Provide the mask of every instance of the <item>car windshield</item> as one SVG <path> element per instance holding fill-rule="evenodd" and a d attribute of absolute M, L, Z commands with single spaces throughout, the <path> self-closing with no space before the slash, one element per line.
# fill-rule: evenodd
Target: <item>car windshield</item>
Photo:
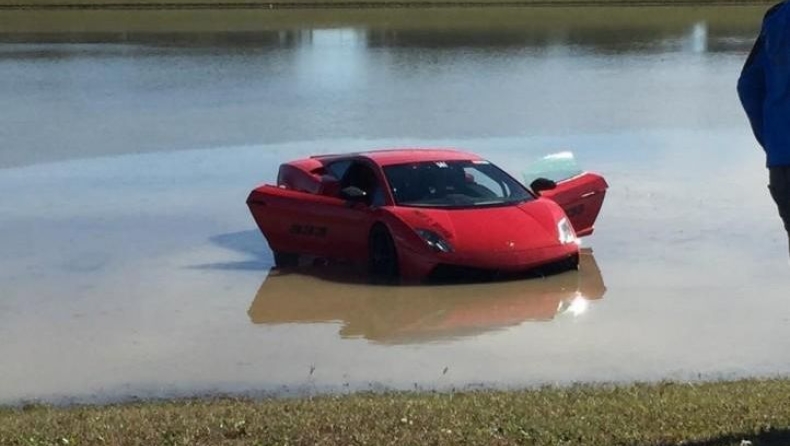
<path fill-rule="evenodd" d="M 402 206 L 449 208 L 464 208 L 484 206 L 502 206 L 532 200 L 533 196 L 526 188 L 496 166 L 487 161 L 437 161 L 402 164 L 384 167 L 384 172 L 397 205 Z"/>

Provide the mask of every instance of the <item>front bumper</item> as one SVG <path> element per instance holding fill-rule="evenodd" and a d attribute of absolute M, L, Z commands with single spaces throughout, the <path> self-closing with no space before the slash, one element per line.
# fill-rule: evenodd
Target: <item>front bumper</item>
<path fill-rule="evenodd" d="M 528 275 L 545 275 L 577 268 L 579 256 L 578 244 L 565 244 L 519 251 L 504 251 L 489 253 L 468 254 L 452 253 L 419 253 L 411 251 L 399 252 L 400 272 L 405 279 L 428 280 L 476 280 L 523 274 Z"/>

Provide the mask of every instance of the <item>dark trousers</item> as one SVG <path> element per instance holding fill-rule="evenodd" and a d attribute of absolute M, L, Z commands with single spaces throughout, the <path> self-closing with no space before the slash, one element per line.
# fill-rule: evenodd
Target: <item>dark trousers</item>
<path fill-rule="evenodd" d="M 769 189 L 773 198 L 777 205 L 779 213 L 789 237 L 790 237 L 790 166 L 784 166 L 769 168 Z"/>

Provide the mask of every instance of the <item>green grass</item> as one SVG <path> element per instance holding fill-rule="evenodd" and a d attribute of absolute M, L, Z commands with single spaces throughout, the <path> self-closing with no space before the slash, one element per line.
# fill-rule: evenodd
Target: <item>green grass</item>
<path fill-rule="evenodd" d="M 321 28 L 354 27 L 397 30 L 419 29 L 467 31 L 477 29 L 491 31 L 494 23 L 499 32 L 522 32 L 525 28 L 537 33 L 575 32 L 613 32 L 624 29 L 637 29 L 652 32 L 687 33 L 691 26 L 703 19 L 713 33 L 720 29 L 744 29 L 755 35 L 767 6 L 761 5 L 732 7 L 700 7 L 668 8 L 662 6 L 630 8 L 611 6 L 598 6 L 563 8 L 550 7 L 510 8 L 487 7 L 465 8 L 388 8 L 303 9 L 153 10 L 5 10 L 0 9 L 0 36 L 42 34 L 48 42 L 58 35 L 90 35 L 90 41 L 117 41 L 120 32 L 132 39 L 137 35 L 164 33 L 218 33 L 305 29 L 311 27 Z"/>
<path fill-rule="evenodd" d="M 751 441 L 753 445 L 790 445 L 790 380 L 749 380 L 733 382 L 686 384 L 665 383 L 648 385 L 608 386 L 587 385 L 507 392 L 491 391 L 451 393 L 406 393 L 360 394 L 297 399 L 207 399 L 97 406 L 54 407 L 36 406 L 0 409 L 0 445 L 106 444 L 113 445 L 177 445 L 200 444 L 255 445 L 443 445 L 466 444 L 495 445 L 741 445 L 743 440 Z"/>
<path fill-rule="evenodd" d="M 167 10 L 212 9 L 220 10 L 227 9 L 333 8 L 366 8 L 419 6 L 423 7 L 450 6 L 567 6 L 594 5 L 602 6 L 661 5 L 716 5 L 739 4 L 772 4 L 777 0 L 1 0 L 0 10 L 9 9 L 75 10 L 112 9 L 128 10 L 141 9 Z"/>

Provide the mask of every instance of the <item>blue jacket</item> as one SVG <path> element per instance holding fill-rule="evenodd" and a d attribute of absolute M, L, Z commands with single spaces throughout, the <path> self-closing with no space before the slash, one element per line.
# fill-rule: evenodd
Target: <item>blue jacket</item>
<path fill-rule="evenodd" d="M 785 1 L 776 5 L 767 12 L 763 21 L 761 32 L 744 66 L 738 81 L 738 94 L 757 140 L 767 153 L 767 167 L 790 166 L 790 1 Z"/>

